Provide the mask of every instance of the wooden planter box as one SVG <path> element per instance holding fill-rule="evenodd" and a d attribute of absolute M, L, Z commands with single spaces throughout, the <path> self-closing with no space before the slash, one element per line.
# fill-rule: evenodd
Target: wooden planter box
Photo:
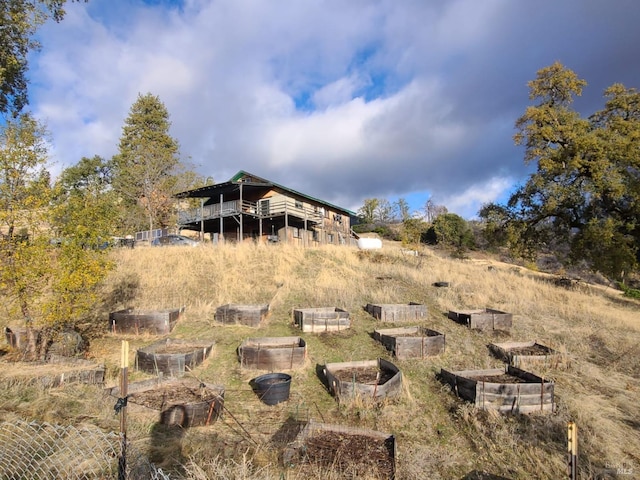
<path fill-rule="evenodd" d="M 192 378 L 166 380 L 158 379 L 146 380 L 129 384 L 127 389 L 128 397 L 128 403 L 159 411 L 161 424 L 188 427 L 207 425 L 214 421 L 221 416 L 224 406 L 224 386 L 205 383 Z M 119 386 L 108 389 L 108 393 L 116 398 L 121 396 Z"/>
<path fill-rule="evenodd" d="M 184 375 L 187 369 L 192 369 L 203 362 L 211 353 L 213 346 L 213 340 L 208 342 L 173 339 L 166 339 L 154 343 L 146 347 L 137 350 L 136 355 L 136 369 L 156 375 L 162 374 L 171 377 L 180 377 Z"/>
<path fill-rule="evenodd" d="M 394 364 L 381 358 L 375 360 L 358 361 L 339 363 L 327 363 L 323 370 L 327 386 L 332 394 L 340 401 L 347 399 L 379 400 L 389 397 L 399 396 L 402 391 L 402 373 Z"/>
<path fill-rule="evenodd" d="M 303 365 L 306 359 L 306 342 L 300 337 L 290 336 L 292 337 L 269 337 L 249 338 L 242 342 L 238 350 L 239 359 L 242 367 L 252 369 L 268 370 L 272 371 L 297 368 Z"/>
<path fill-rule="evenodd" d="M 563 363 L 560 353 L 546 346 L 539 344 L 533 340 L 529 342 L 509 342 L 493 344 L 489 344 L 488 347 L 493 354 L 507 363 L 513 366 L 521 368 L 528 367 L 539 367 L 543 366 L 556 368 Z"/>
<path fill-rule="evenodd" d="M 110 327 L 112 332 L 120 334 L 125 333 L 136 334 L 136 335 L 145 333 L 155 335 L 164 335 L 170 333 L 184 311 L 184 307 L 177 309 L 159 310 L 155 311 L 151 310 L 135 310 L 131 308 L 110 313 L 109 318 Z"/>
<path fill-rule="evenodd" d="M 408 304 L 368 304 L 365 308 L 368 313 L 378 320 L 385 322 L 396 322 L 413 321 L 426 320 L 428 312 L 426 305 L 418 304 L 412 302 Z"/>
<path fill-rule="evenodd" d="M 472 329 L 485 330 L 498 330 L 509 331 L 512 326 L 512 314 L 488 308 L 483 309 L 455 311 L 450 310 L 448 314 L 449 318 Z"/>
<path fill-rule="evenodd" d="M 509 365 L 505 368 L 497 369 L 458 371 L 441 370 L 440 379 L 451 386 L 456 395 L 465 400 L 475 403 L 476 407 L 487 410 L 493 409 L 505 413 L 522 413 L 541 412 L 548 413 L 554 411 L 554 382 L 542 378 L 538 376 L 515 367 Z"/>
<path fill-rule="evenodd" d="M 348 472 L 349 478 L 364 478 L 391 479 L 395 478 L 396 462 L 396 440 L 393 435 L 369 429 L 319 423 L 311 420 L 298 435 L 293 443 L 286 448 L 283 454 L 283 462 L 285 466 L 293 466 L 308 465 L 316 471 L 321 468 L 335 472 Z M 305 467 L 300 467 L 302 475 Z"/>
<path fill-rule="evenodd" d="M 349 313 L 342 309 L 331 307 L 323 307 L 319 308 L 294 309 L 294 323 L 300 327 L 303 332 L 320 332 L 339 331 L 344 330 L 350 327 L 350 318 Z"/>
<path fill-rule="evenodd" d="M 228 304 L 217 308 L 214 317 L 215 321 L 224 324 L 239 324 L 257 328 L 266 318 L 269 312 L 269 304 L 259 305 L 250 305 Z"/>
<path fill-rule="evenodd" d="M 414 326 L 385 329 L 376 329 L 374 332 L 374 338 L 380 342 L 399 359 L 423 358 L 444 353 L 445 349 L 445 335 L 433 330 L 423 327 Z"/>

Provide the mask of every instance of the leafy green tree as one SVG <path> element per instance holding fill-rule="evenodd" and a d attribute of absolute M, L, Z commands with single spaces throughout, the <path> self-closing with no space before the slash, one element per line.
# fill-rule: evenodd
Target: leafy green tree
<path fill-rule="evenodd" d="M 47 19 L 52 17 L 56 21 L 61 21 L 65 15 L 64 6 L 67 0 L 3 0 L 0 4 L 0 113 L 10 113 L 13 117 L 17 116 L 28 102 L 27 85 L 28 56 L 31 51 L 39 49 L 40 45 L 34 38 L 36 31 Z"/>
<path fill-rule="evenodd" d="M 516 235 L 521 251 L 532 253 L 552 244 L 559 251 L 566 247 L 568 262 L 585 260 L 595 269 L 616 279 L 621 278 L 625 272 L 637 268 L 638 245 L 640 240 L 640 94 L 617 83 L 605 91 L 606 103 L 604 109 L 584 120 L 572 107 L 574 97 L 580 95 L 586 82 L 578 78 L 576 74 L 558 62 L 539 71 L 536 80 L 529 82 L 530 98 L 536 101 L 517 121 L 516 144 L 525 146 L 525 163 L 536 163 L 536 170 L 510 198 L 505 211 L 511 235 Z"/>
<path fill-rule="evenodd" d="M 63 238 L 74 238 L 89 246 L 99 245 L 108 240 L 115 233 L 123 233 L 118 231 L 118 208 L 116 196 L 111 187 L 111 174 L 109 163 L 97 155 L 91 158 L 82 158 L 79 163 L 64 170 L 56 183 L 54 190 L 54 207 L 52 213 L 55 219 L 54 225 L 58 230 L 57 235 Z"/>
<path fill-rule="evenodd" d="M 434 221 L 432 225 L 432 233 L 435 237 L 436 243 L 443 246 L 461 249 L 469 248 L 473 246 L 473 233 L 467 222 L 463 218 L 456 214 L 451 213 L 447 213 L 438 216 Z"/>
<path fill-rule="evenodd" d="M 407 218 L 402 222 L 401 239 L 404 244 L 420 244 L 425 233 L 428 229 L 428 225 L 422 219 L 416 218 Z"/>
<path fill-rule="evenodd" d="M 96 298 L 97 287 L 111 266 L 102 252 L 85 248 L 86 238 L 80 235 L 67 237 L 57 245 L 51 242 L 52 232 L 57 231 L 71 232 L 55 225 L 57 219 L 52 210 L 53 191 L 48 171 L 45 129 L 29 115 L 23 114 L 16 119 L 8 121 L 0 131 L 0 227 L 2 235 L 0 241 L 0 287 L 10 319 L 23 320 L 28 332 L 29 352 L 35 357 L 41 357 L 51 335 L 63 326 L 72 325 L 88 312 Z"/>
<path fill-rule="evenodd" d="M 375 198 L 369 198 L 364 200 L 364 204 L 358 211 L 358 215 L 363 223 L 369 224 L 375 222 L 376 213 L 379 203 L 379 199 Z"/>
<path fill-rule="evenodd" d="M 527 241 L 527 237 L 522 233 L 525 226 L 523 221 L 516 217 L 510 209 L 504 206 L 493 203 L 482 205 L 478 215 L 482 219 L 481 224 L 482 236 L 488 248 L 494 249 L 500 247 L 506 247 L 514 256 L 523 258 L 530 261 L 535 260 L 537 247 L 534 243 Z"/>
<path fill-rule="evenodd" d="M 113 157 L 113 188 L 124 200 L 128 210 L 128 217 L 136 220 L 136 212 L 143 212 L 145 220 L 139 218 L 131 227 L 142 229 L 145 221 L 150 230 L 156 227 L 164 227 L 168 225 L 173 212 L 173 196 L 176 192 L 177 180 L 181 165 L 178 155 L 178 142 L 169 135 L 170 122 L 168 110 L 158 97 L 149 93 L 145 95 L 140 95 L 132 106 L 124 125 L 119 147 L 119 153 Z"/>

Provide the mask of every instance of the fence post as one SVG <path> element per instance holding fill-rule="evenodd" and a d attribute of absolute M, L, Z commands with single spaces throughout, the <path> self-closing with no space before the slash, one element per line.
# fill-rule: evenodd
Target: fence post
<path fill-rule="evenodd" d="M 569 422 L 568 425 L 568 477 L 572 480 L 577 480 L 577 426 L 574 422 Z"/>
<path fill-rule="evenodd" d="M 121 454 L 119 459 L 118 476 L 118 480 L 126 480 L 127 476 L 126 471 L 127 466 L 126 455 L 126 408 L 128 392 L 128 361 L 129 346 L 128 341 L 123 340 L 121 348 L 121 368 L 120 391 L 123 404 L 120 413 Z"/>

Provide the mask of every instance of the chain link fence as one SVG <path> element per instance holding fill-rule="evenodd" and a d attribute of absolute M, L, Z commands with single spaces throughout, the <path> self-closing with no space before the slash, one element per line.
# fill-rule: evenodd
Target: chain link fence
<path fill-rule="evenodd" d="M 104 480 L 108 479 L 133 480 L 168 480 L 169 476 L 151 463 L 128 442 L 123 442 L 123 437 L 117 433 L 104 431 L 92 425 L 75 426 L 19 421 L 0 423 L 0 479 L 22 479 L 45 480 L 63 479 L 68 480 Z"/>

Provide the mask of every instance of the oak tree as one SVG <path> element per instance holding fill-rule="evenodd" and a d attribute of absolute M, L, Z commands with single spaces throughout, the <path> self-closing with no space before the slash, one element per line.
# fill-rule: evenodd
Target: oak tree
<path fill-rule="evenodd" d="M 638 246 L 640 242 L 640 92 L 617 83 L 606 90 L 604 108 L 585 119 L 573 108 L 573 99 L 581 94 L 587 83 L 570 70 L 557 62 L 538 71 L 537 78 L 529 83 L 530 97 L 534 102 L 516 122 L 515 143 L 525 147 L 525 162 L 537 166 L 526 182 L 516 190 L 502 210 L 487 206 L 480 215 L 491 213 L 495 225 L 496 213 L 501 212 L 503 225 L 510 229 L 510 235 L 516 234 L 520 251 L 533 255 L 542 248 L 550 248 L 557 252 L 566 252 L 566 262 L 586 262 L 591 268 L 616 279 L 621 279 L 625 273 L 637 267 Z"/>

